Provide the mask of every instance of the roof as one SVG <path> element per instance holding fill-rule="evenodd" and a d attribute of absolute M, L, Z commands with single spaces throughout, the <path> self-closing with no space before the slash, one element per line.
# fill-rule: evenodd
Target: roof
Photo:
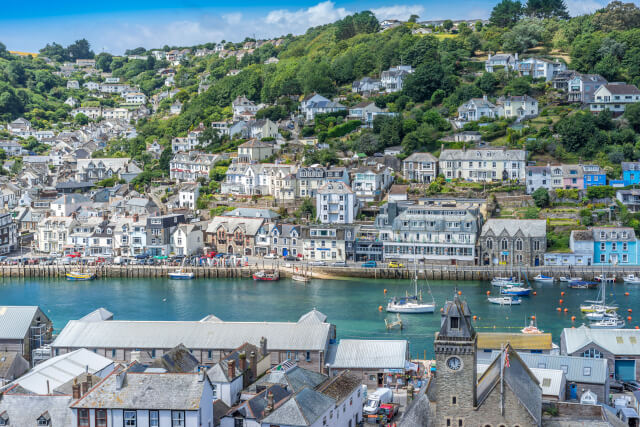
<path fill-rule="evenodd" d="M 578 357 L 555 355 L 517 352 L 521 359 L 531 368 L 537 368 L 552 369 L 564 371 L 568 381 L 588 383 L 604 384 L 608 378 L 608 367 L 606 359 L 599 359 Z M 497 357 L 499 353 L 497 350 L 492 353 L 492 358 Z M 589 371 L 589 375 L 584 374 Z M 584 368 L 590 368 L 586 371 Z"/>
<path fill-rule="evenodd" d="M 0 306 L 0 338 L 5 339 L 24 339 L 28 332 L 34 318 L 39 311 L 39 306 Z"/>
<path fill-rule="evenodd" d="M 593 235 L 592 231 L 588 230 L 571 230 L 571 235 L 575 241 L 589 241 L 593 242 Z"/>
<path fill-rule="evenodd" d="M 294 393 L 305 387 L 315 388 L 327 380 L 328 376 L 297 366 L 284 370 L 280 370 L 273 368 L 252 385 L 249 388 L 249 390 L 255 390 L 262 386 L 277 384 L 282 386 L 291 392 Z"/>
<path fill-rule="evenodd" d="M 448 149 L 442 150 L 439 159 L 440 162 L 445 161 L 461 160 L 468 161 L 482 160 L 483 161 L 526 161 L 526 151 L 516 149 L 512 150 L 504 149 L 488 149 L 482 148 L 480 149 Z"/>
<path fill-rule="evenodd" d="M 132 409 L 151 408 L 161 410 L 199 410 L 204 386 L 208 380 L 199 380 L 199 373 L 146 373 L 121 371 L 115 371 L 107 377 L 84 396 L 70 406 L 74 408 L 103 408 Z M 117 378 L 124 374 L 124 380 L 120 390 L 115 389 Z"/>
<path fill-rule="evenodd" d="M 246 419 L 255 419 L 259 420 L 263 418 L 265 408 L 268 404 L 267 395 L 270 391 L 273 396 L 274 407 L 276 406 L 282 401 L 288 398 L 291 393 L 285 389 L 278 385 L 272 385 L 255 396 L 250 399 L 243 402 L 230 409 L 225 416 L 232 416 L 235 414 L 239 414 Z"/>
<path fill-rule="evenodd" d="M 208 225 L 206 231 L 209 233 L 215 233 L 218 228 L 222 226 L 227 232 L 231 232 L 240 227 L 246 235 L 255 235 L 264 222 L 264 218 L 257 218 L 221 216 L 215 216 Z"/>
<path fill-rule="evenodd" d="M 640 90 L 634 85 L 623 83 L 609 83 L 602 86 L 607 89 L 611 94 L 617 94 L 621 95 L 630 94 L 635 94 L 640 95 Z"/>
<path fill-rule="evenodd" d="M 589 344 L 594 344 L 610 352 L 614 355 L 640 355 L 640 330 L 630 329 L 592 329 L 584 325 L 577 328 L 564 328 L 562 334 L 562 341 L 565 346 L 567 354 L 572 354 L 579 351 Z"/>
<path fill-rule="evenodd" d="M 505 344 L 509 343 L 515 350 L 552 350 L 552 337 L 550 333 L 533 334 L 513 333 L 506 333 L 500 332 L 496 333 L 488 332 L 478 333 L 478 338 L 477 347 L 480 349 L 501 349 Z"/>
<path fill-rule="evenodd" d="M 23 357 L 16 352 L 0 352 L 0 379 L 6 379 L 13 365 L 18 357 L 22 358 Z M 26 363 L 28 367 L 28 362 L 26 362 Z"/>
<path fill-rule="evenodd" d="M 5 393 L 0 401 L 0 414 L 5 413 L 8 417 L 11 426 L 36 426 L 38 418 L 47 411 L 49 414 L 52 426 L 67 426 L 74 425 L 72 412 L 68 407 L 73 398 L 67 395 L 43 396 Z"/>
<path fill-rule="evenodd" d="M 304 314 L 299 318 L 298 323 L 302 323 L 319 324 L 326 322 L 327 316 L 315 308 L 313 308 L 310 312 Z"/>
<path fill-rule="evenodd" d="M 270 350 L 326 350 L 330 334 L 331 325 L 327 323 L 259 322 L 144 321 L 127 321 L 85 322 L 71 320 L 64 328 L 53 343 L 51 347 L 74 348 L 120 348 L 165 349 L 172 348 L 182 343 L 188 348 L 211 349 L 234 349 L 247 342 L 258 346 L 261 338 L 266 336 Z"/>
<path fill-rule="evenodd" d="M 510 236 L 514 236 L 520 232 L 525 237 L 542 237 L 546 236 L 546 220 L 495 219 L 491 218 L 486 221 L 482 228 L 481 236 L 485 236 L 491 232 L 495 236 L 499 236 L 505 232 Z"/>
<path fill-rule="evenodd" d="M 154 368 L 161 368 L 170 373 L 191 373 L 195 372 L 199 365 L 198 361 L 184 345 L 179 345 L 167 352 L 164 352 L 162 356 L 153 360 L 149 367 Z"/>
<path fill-rule="evenodd" d="M 533 368 L 530 367 L 531 372 L 534 374 L 539 383 L 542 390 L 542 396 L 560 396 L 563 391 L 563 379 L 564 373 L 562 370 Z M 477 374 L 481 375 L 488 369 L 488 365 L 479 364 L 477 367 Z"/>
<path fill-rule="evenodd" d="M 640 162 L 623 162 L 621 163 L 622 167 L 622 171 L 640 171 Z"/>
<path fill-rule="evenodd" d="M 407 350 L 408 345 L 406 340 L 359 340 L 341 339 L 337 345 L 332 345 L 329 350 L 326 361 L 333 368 L 340 368 L 355 369 L 359 368 L 380 369 L 404 369 L 408 355 Z"/>
<path fill-rule="evenodd" d="M 312 426 L 322 415 L 335 406 L 335 400 L 315 390 L 309 388 L 305 388 L 294 395 L 277 408 L 270 414 L 262 420 L 264 424 L 295 426 Z"/>
<path fill-rule="evenodd" d="M 101 307 L 97 309 L 86 315 L 78 320 L 89 322 L 94 321 L 98 321 L 113 320 L 113 313 Z"/>
<path fill-rule="evenodd" d="M 18 384 L 21 388 L 37 394 L 47 394 L 47 386 L 51 392 L 81 374 L 87 372 L 91 374 L 96 374 L 107 375 L 111 370 L 114 363 L 111 359 L 106 358 L 86 349 L 82 348 L 71 352 L 56 356 L 37 365 L 24 375 L 13 382 L 13 384 Z"/>
<path fill-rule="evenodd" d="M 437 158 L 430 153 L 419 153 L 415 152 L 417 153 L 412 153 L 411 155 L 404 159 L 404 162 L 437 162 L 438 160 Z"/>
<path fill-rule="evenodd" d="M 633 228 L 629 227 L 594 227 L 590 230 L 593 232 L 593 241 L 635 241 L 636 239 L 635 232 Z M 622 237 L 622 233 L 626 233 L 626 237 Z M 601 233 L 606 233 L 602 237 Z M 611 235 L 615 232 L 615 236 Z"/>
<path fill-rule="evenodd" d="M 352 394 L 355 389 L 361 387 L 362 381 L 359 376 L 347 370 L 342 372 L 320 387 L 318 390 L 319 391 L 335 400 L 337 405 L 338 405 L 345 399 Z"/>
<path fill-rule="evenodd" d="M 328 182 L 321 186 L 317 191 L 318 194 L 353 194 L 353 192 L 348 184 L 343 182 L 339 181 L 337 182 Z"/>
<path fill-rule="evenodd" d="M 225 212 L 221 216 L 241 217 L 245 217 L 252 218 L 252 217 L 259 218 L 274 219 L 279 217 L 279 214 L 269 209 L 249 208 L 241 207 L 243 208 L 237 208 L 231 211 Z"/>

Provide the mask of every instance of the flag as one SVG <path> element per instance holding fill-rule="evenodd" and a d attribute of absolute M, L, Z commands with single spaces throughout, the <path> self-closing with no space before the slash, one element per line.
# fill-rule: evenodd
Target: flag
<path fill-rule="evenodd" d="M 510 367 L 510 363 L 509 359 L 508 352 L 509 351 L 505 350 L 504 365 L 506 368 Z"/>

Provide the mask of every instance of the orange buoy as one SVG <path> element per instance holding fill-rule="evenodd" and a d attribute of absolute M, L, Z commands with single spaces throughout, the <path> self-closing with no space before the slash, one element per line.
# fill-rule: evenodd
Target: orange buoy
<path fill-rule="evenodd" d="M 627 311 L 630 313 L 632 313 L 632 309 L 630 307 Z"/>
<path fill-rule="evenodd" d="M 576 317 L 575 316 L 571 316 L 571 321 L 575 321 Z"/>
<path fill-rule="evenodd" d="M 477 316 L 475 314 L 473 317 L 473 320 L 477 320 Z"/>
<path fill-rule="evenodd" d="M 440 312 L 442 313 L 443 312 L 443 308 L 440 308 Z"/>
<path fill-rule="evenodd" d="M 629 292 L 625 292 L 624 296 L 625 294 L 625 296 L 629 296 Z"/>
<path fill-rule="evenodd" d="M 640 329 L 640 326 L 635 326 L 635 329 Z"/>
<path fill-rule="evenodd" d="M 383 289 L 385 290 L 383 291 L 386 296 L 387 293 L 387 289 Z"/>
<path fill-rule="evenodd" d="M 563 302 L 563 299 L 560 299 L 559 301 L 559 305 L 560 303 L 562 306 Z"/>
<path fill-rule="evenodd" d="M 629 315 L 627 318 L 628 321 L 631 321 L 632 319 L 631 315 L 630 317 Z"/>
<path fill-rule="evenodd" d="M 563 290 L 561 293 L 561 296 L 564 296 L 565 294 L 565 293 Z"/>
<path fill-rule="evenodd" d="M 537 293 L 535 290 L 533 293 L 534 296 L 538 294 Z"/>
<path fill-rule="evenodd" d="M 380 305 L 378 308 L 378 309 L 381 313 L 383 310 L 383 306 Z"/>
<path fill-rule="evenodd" d="M 568 308 L 565 308 L 564 311 L 566 314 L 568 312 Z"/>
<path fill-rule="evenodd" d="M 461 295 L 463 293 L 460 291 L 458 291 L 458 295 Z"/>
<path fill-rule="evenodd" d="M 489 291 L 487 291 L 486 294 L 489 295 L 492 293 Z"/>
<path fill-rule="evenodd" d="M 559 307 L 558 306 L 556 310 L 559 312 L 561 312 L 561 308 Z"/>
<path fill-rule="evenodd" d="M 532 320 L 536 320 L 536 316 L 534 315 L 532 315 L 531 318 Z"/>
<path fill-rule="evenodd" d="M 575 326 L 570 327 L 573 329 L 575 329 Z"/>

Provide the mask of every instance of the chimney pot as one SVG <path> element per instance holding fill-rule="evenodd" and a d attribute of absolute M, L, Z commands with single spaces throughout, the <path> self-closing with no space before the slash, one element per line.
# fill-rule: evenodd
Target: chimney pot
<path fill-rule="evenodd" d="M 238 359 L 239 363 L 239 366 L 238 366 L 240 373 L 244 373 L 245 372 L 247 368 L 247 364 L 246 353 L 244 353 L 244 352 L 240 354 Z"/>
<path fill-rule="evenodd" d="M 260 348 L 261 354 L 263 357 L 267 355 L 268 354 L 267 349 L 267 341 L 266 337 L 261 337 L 260 342 Z"/>
<path fill-rule="evenodd" d="M 87 395 L 86 394 L 88 390 L 87 386 L 87 382 L 85 381 L 86 382 L 82 382 L 80 386 L 81 386 L 81 396 Z"/>
<path fill-rule="evenodd" d="M 229 361 L 228 362 L 228 370 L 227 375 L 228 373 L 229 380 L 233 380 L 235 377 L 235 360 L 231 360 Z"/>

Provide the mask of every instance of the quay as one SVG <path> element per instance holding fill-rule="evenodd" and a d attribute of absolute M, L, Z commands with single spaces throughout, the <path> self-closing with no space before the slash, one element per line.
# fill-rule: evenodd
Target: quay
<path fill-rule="evenodd" d="M 49 278 L 64 278 L 68 272 L 81 270 L 85 272 L 95 273 L 97 278 L 167 278 L 169 273 L 175 271 L 176 266 L 158 265 L 153 266 L 135 265 L 122 266 L 114 265 L 84 266 L 80 267 L 72 265 L 0 265 L 0 277 Z M 517 276 L 518 271 L 505 266 L 466 266 L 444 265 L 422 265 L 417 267 L 418 278 L 424 280 L 469 281 L 490 281 L 493 277 Z M 415 272 L 412 268 L 364 268 L 359 266 L 345 267 L 315 266 L 310 272 L 313 278 L 320 279 L 360 278 L 410 280 Z M 242 267 L 186 266 L 180 268 L 186 272 L 193 272 L 196 278 L 251 278 L 254 273 L 266 269 L 277 269 L 282 277 L 291 278 L 303 265 L 287 267 L 256 264 Z M 522 277 L 532 281 L 536 275 L 543 274 L 557 278 L 564 276 L 579 276 L 586 280 L 591 280 L 604 272 L 601 266 L 566 267 L 562 266 L 540 266 L 536 267 L 524 267 L 519 270 Z M 615 274 L 617 279 L 630 274 L 640 275 L 640 266 L 608 266 L 604 271 L 607 274 Z"/>

